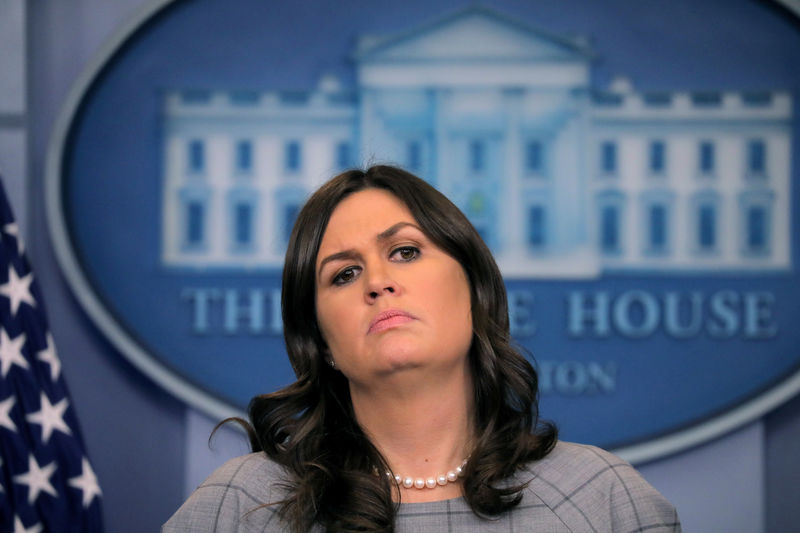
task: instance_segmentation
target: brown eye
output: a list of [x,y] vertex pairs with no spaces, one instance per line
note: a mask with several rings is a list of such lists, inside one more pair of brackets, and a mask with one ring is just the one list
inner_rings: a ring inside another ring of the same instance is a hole
[[395,249],[392,253],[390,258],[403,262],[410,262],[418,258],[420,252],[418,248],[411,246],[405,246]]
[[347,267],[341,271],[334,277],[333,282],[334,285],[344,285],[354,280],[356,277],[360,269],[357,267]]

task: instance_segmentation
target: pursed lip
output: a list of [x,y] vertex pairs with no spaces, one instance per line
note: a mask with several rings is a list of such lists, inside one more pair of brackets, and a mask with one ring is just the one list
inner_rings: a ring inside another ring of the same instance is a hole
[[376,333],[411,321],[417,319],[413,315],[405,311],[397,309],[388,309],[376,315],[370,323],[367,333]]

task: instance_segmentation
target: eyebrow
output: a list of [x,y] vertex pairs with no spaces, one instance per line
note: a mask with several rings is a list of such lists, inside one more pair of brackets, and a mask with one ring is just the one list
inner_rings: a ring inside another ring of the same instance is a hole
[[349,249],[332,254],[324,258],[320,263],[318,270],[318,280],[321,279],[321,275],[323,271],[326,264],[333,261],[353,259],[356,260],[361,258],[361,254],[357,253],[355,250]]
[[398,222],[382,232],[377,235],[377,241],[384,241],[390,238],[400,231],[399,230],[405,227],[412,227],[422,232],[421,228],[414,224],[409,222]]
[[[321,278],[321,274],[326,264],[333,261],[352,259],[356,260],[362,257],[360,253],[352,249],[348,249],[326,256],[320,263],[318,270],[318,279]],[[415,224],[408,222],[398,222],[380,233],[376,236],[376,240],[380,242],[389,239],[405,227],[412,227],[422,232],[421,228]]]

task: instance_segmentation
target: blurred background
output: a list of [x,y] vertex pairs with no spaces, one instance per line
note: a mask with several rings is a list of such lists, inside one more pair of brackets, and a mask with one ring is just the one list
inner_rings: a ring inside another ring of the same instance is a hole
[[[81,140],[61,137],[83,94],[74,92],[92,80],[110,76],[103,63],[116,50],[124,50],[126,38],[139,28],[138,39],[148,38],[149,21],[165,3],[142,0],[0,1],[0,171],[48,310],[52,332],[88,452],[101,488],[106,532],[156,531],[201,480],[226,459],[248,451],[245,439],[234,430],[221,430],[209,444],[209,433],[228,407],[240,399],[218,402],[190,401],[195,392],[177,393],[144,367],[149,363],[133,361],[86,307],[86,300],[56,255],[52,221],[47,219],[47,180],[52,178],[54,149],[69,153]],[[753,533],[795,531],[800,518],[796,486],[800,480],[800,396],[786,390],[740,414],[735,422],[725,419],[687,437],[688,444],[662,441],[661,452],[631,450],[642,473],[677,506],[685,531]],[[464,2],[441,2],[441,6],[411,2],[402,9],[386,5],[384,18],[379,4],[354,1],[345,3],[305,2],[292,8],[292,15],[316,20],[328,10],[343,18],[362,9],[360,23],[366,34],[396,24],[403,31],[457,10]],[[794,1],[709,1],[686,23],[697,32],[710,23],[722,24],[730,14],[754,13],[753,23],[781,29],[797,47],[800,6]],[[659,56],[642,57],[619,40],[613,60],[600,61],[591,81],[612,95],[633,91],[638,84],[664,92],[671,87],[659,86],[660,72],[679,68],[659,61]],[[559,21],[563,13],[577,13],[594,2],[566,2],[558,8],[546,3],[508,1],[484,6],[505,13],[541,11],[540,24],[554,30],[604,24],[576,14],[576,24]],[[660,18],[661,2],[613,2],[605,16],[652,22]],[[800,72],[800,49],[776,49],[763,68],[765,79],[776,79],[774,71]],[[730,24],[726,35],[739,35],[733,50],[768,50],[773,45],[760,37],[766,31]],[[697,66],[696,85],[685,89],[726,89],[725,80],[738,80],[726,60],[714,76]],[[775,191],[790,206],[797,206],[791,184],[795,176],[798,122],[796,111],[791,116],[791,149],[786,186]],[[200,71],[206,61],[218,66],[226,60],[192,53],[203,32],[183,36],[175,45]],[[687,43],[666,34],[648,35],[633,24],[625,38],[651,43],[645,49],[654,53],[653,39],[668,47]],[[346,85],[352,82],[346,66],[315,58],[307,61],[314,76],[331,71]],[[69,215],[91,239],[102,233],[103,218],[89,212]],[[136,253],[139,226],[130,224],[115,236],[124,261],[125,253]],[[797,78],[788,77],[782,85],[754,82],[742,88],[786,90],[797,108]],[[270,78],[281,89],[293,89],[305,81],[303,72]],[[621,426],[603,428],[602,444],[627,443]],[[263,69],[291,68],[292,48],[304,46],[300,35],[295,43],[284,43],[285,64],[272,62]],[[776,356],[753,340],[742,343],[756,359]],[[135,170],[121,170],[104,176],[110,182],[135,179]],[[784,239],[793,244],[791,230],[797,227],[795,210],[785,213],[788,226]],[[793,344],[791,322],[783,321],[780,340]],[[208,89],[200,78],[180,82],[194,86],[159,89]],[[143,212],[141,228],[157,227],[153,213]],[[709,401],[699,386],[696,395],[683,398],[686,403]],[[89,248],[101,256],[107,242],[98,237]],[[639,71],[633,87],[614,79]],[[602,31],[592,31],[594,49],[603,49]],[[100,213],[110,216],[101,193],[95,198]],[[543,416],[558,420],[545,397]],[[130,135],[160,136],[164,133],[134,129]],[[192,382],[219,378],[212,369]],[[242,78],[234,89],[251,88],[252,80]],[[565,434],[584,441],[592,439],[576,430]],[[158,66],[145,61],[135,66],[145,72]],[[696,353],[682,353],[676,344],[675,357],[700,357]],[[794,287],[791,264],[783,280]],[[201,1],[173,3],[199,9]],[[287,379],[277,371],[266,383]],[[759,64],[759,56],[734,58]],[[128,281],[132,293],[147,290]],[[547,358],[542,343],[532,349]],[[104,120],[124,132],[112,116]],[[702,35],[690,44],[702,48]],[[269,16],[271,3],[264,2],[264,13]],[[780,311],[797,312],[796,304]],[[638,71],[632,65],[649,63]],[[416,8],[424,14],[409,15]],[[669,410],[669,402],[657,409]],[[126,107],[124,99],[114,105]]]

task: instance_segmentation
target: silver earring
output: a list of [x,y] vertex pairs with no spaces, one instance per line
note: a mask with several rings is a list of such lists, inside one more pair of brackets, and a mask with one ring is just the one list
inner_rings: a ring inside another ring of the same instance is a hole
[[334,369],[336,368],[335,363],[335,361],[331,358],[329,361],[329,363],[332,369]]

